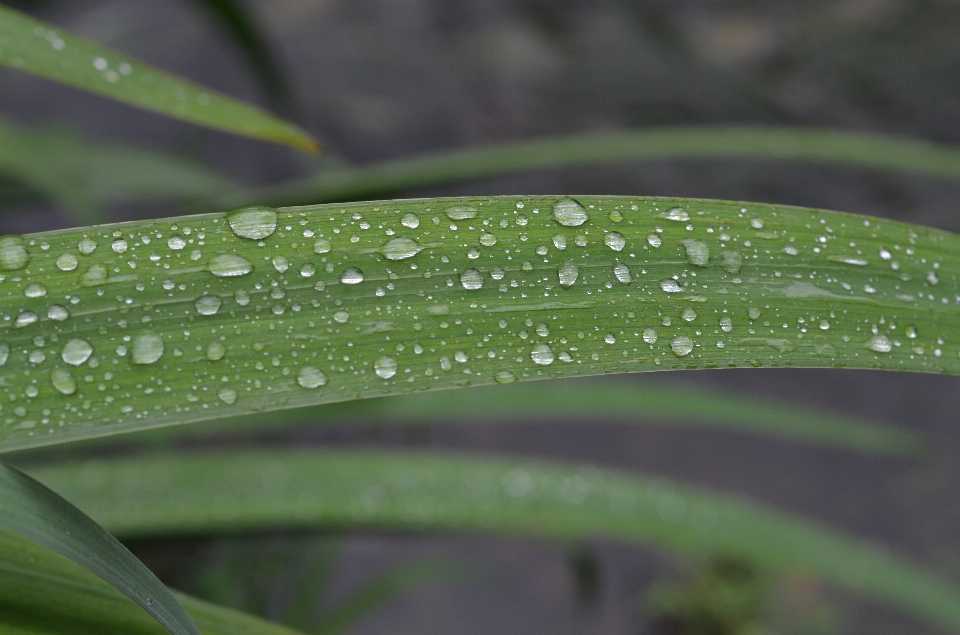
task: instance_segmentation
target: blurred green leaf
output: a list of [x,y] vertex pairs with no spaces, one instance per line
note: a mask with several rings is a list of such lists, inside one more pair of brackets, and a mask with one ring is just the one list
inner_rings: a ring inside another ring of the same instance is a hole
[[86,568],[131,599],[174,635],[198,635],[198,631],[189,616],[159,580],[122,545],[82,512],[50,490],[13,467],[0,463],[0,528],[36,542]]
[[44,23],[12,9],[0,5],[0,64],[99,94],[145,109],[203,126],[223,131],[289,145],[302,150],[316,151],[316,142],[301,129],[252,106],[153,68],[117,52],[79,38],[58,27]]
[[34,476],[69,499],[114,532],[125,537],[288,528],[369,527],[426,531],[491,531],[568,540],[596,536],[649,543],[673,550],[699,550],[746,559],[765,568],[810,572],[839,585],[892,604],[940,626],[960,631],[960,587],[877,546],[795,517],[740,500],[654,478],[645,478],[592,468],[573,469],[539,463],[381,453],[262,451],[223,454],[165,455],[133,459],[95,461],[30,469]]

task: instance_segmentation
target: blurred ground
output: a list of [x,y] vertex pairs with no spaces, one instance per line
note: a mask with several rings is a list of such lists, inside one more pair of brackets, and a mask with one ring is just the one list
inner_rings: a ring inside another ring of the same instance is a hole
[[[253,4],[295,91],[294,116],[329,148],[320,160],[252,141],[200,130],[0,68],[0,113],[25,123],[65,121],[97,138],[135,142],[194,154],[249,183],[277,182],[333,160],[365,163],[439,149],[540,135],[677,124],[741,123],[827,126],[894,133],[960,145],[960,3],[950,0],[782,0],[776,3],[730,0],[264,0]],[[558,458],[672,476],[747,496],[883,542],[960,580],[960,430],[958,378],[868,371],[740,370],[608,378],[620,382],[673,381],[691,388],[707,384],[853,413],[922,430],[935,439],[936,452],[922,462],[895,461],[720,433],[620,425],[440,427],[429,432],[328,430],[309,436],[309,442],[334,444],[413,445],[449,450]],[[594,609],[576,617],[575,589],[562,546],[482,538],[367,535],[349,538],[335,586],[344,589],[391,563],[438,552],[495,569],[496,585],[443,584],[408,594],[356,626],[354,633],[484,634],[633,633],[650,631],[635,598],[645,584],[674,570],[670,559],[648,551],[598,543],[600,599]],[[669,161],[561,171],[416,192],[409,195],[577,193],[664,195],[740,199],[831,208],[960,230],[960,184],[888,173],[755,161]],[[43,18],[235,96],[267,104],[241,57],[214,24],[186,0],[19,2]],[[845,633],[928,632],[895,613],[841,596]],[[0,217],[1,233],[50,229],[72,222],[58,209],[32,205]],[[181,576],[156,544],[139,546],[140,554],[170,580]],[[177,213],[175,209],[116,209],[115,219]]]

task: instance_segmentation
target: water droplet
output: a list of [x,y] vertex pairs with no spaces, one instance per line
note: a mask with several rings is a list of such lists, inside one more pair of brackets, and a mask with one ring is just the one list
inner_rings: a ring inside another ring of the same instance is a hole
[[580,203],[570,197],[559,201],[554,205],[553,212],[553,216],[556,221],[562,225],[570,227],[579,226],[585,223],[589,218],[587,211]]
[[22,269],[29,263],[30,256],[25,246],[24,239],[19,236],[11,235],[0,238],[0,269],[10,271]]
[[445,214],[452,220],[464,220],[471,219],[477,216],[477,209],[469,206],[453,206],[445,209]]
[[608,215],[608,217],[612,222],[617,223],[621,222],[623,220],[623,216],[621,212],[617,210],[612,210]]
[[43,297],[47,295],[47,290],[45,286],[39,283],[32,283],[24,289],[24,293],[26,297],[34,298]]
[[733,328],[733,323],[731,318],[727,316],[721,318],[719,322],[721,330],[726,333],[732,332]]
[[656,233],[650,233],[647,237],[647,241],[652,247],[659,248],[662,244],[662,239],[660,235]]
[[4,366],[6,363],[9,356],[9,346],[6,344],[0,344],[0,366]]
[[15,321],[15,327],[24,327],[37,322],[39,318],[35,312],[25,311],[20,313],[17,317]]
[[240,237],[255,240],[262,240],[272,235],[276,229],[277,223],[277,213],[275,209],[263,206],[252,206],[239,209],[227,214],[228,223],[235,234]]
[[128,244],[125,240],[121,239],[117,239],[112,242],[111,247],[113,251],[119,254],[125,253],[128,249]]
[[199,297],[195,302],[195,309],[202,315],[215,315],[218,311],[222,303],[221,299],[217,296],[211,295],[207,295]]
[[374,365],[375,372],[377,376],[383,379],[389,379],[395,375],[397,371],[397,363],[392,357],[386,356],[382,356],[377,359]]
[[691,307],[687,307],[682,310],[681,315],[682,319],[689,322],[693,321],[697,318],[697,314],[695,310]]
[[98,244],[96,240],[89,237],[85,237],[79,241],[78,245],[78,249],[82,255],[89,255],[93,253],[96,249]]
[[68,310],[64,307],[60,305],[52,305],[48,310],[47,317],[52,320],[59,321],[63,321],[69,318],[69,314]]
[[729,273],[736,275],[741,269],[743,260],[741,254],[736,251],[725,250],[720,252],[721,260],[721,266]]
[[610,344],[612,344],[611,345],[616,343],[616,339],[615,335],[611,333],[607,333],[604,337],[604,339],[605,343]]
[[305,278],[313,276],[316,272],[316,268],[312,263],[307,263],[302,265],[300,269],[300,275]]
[[305,366],[299,371],[297,379],[299,385],[304,388],[313,389],[323,386],[327,383],[327,378],[324,372],[312,366]]
[[625,246],[625,238],[618,232],[609,232],[604,235],[604,244],[616,252],[622,251]]
[[208,268],[213,275],[220,278],[227,277],[236,277],[248,274],[253,270],[253,265],[245,258],[239,255],[231,253],[221,253],[213,256],[209,261]]
[[184,237],[178,234],[174,234],[168,239],[167,243],[169,248],[173,250],[180,250],[184,248],[188,244]]
[[905,332],[908,338],[912,339],[916,339],[918,335],[918,329],[913,325],[909,325],[905,328]]
[[73,366],[79,366],[88,360],[91,356],[94,350],[91,344],[87,341],[81,338],[72,338],[62,347],[60,355],[62,360],[66,363]]
[[761,229],[764,227],[764,223],[762,219],[758,218],[752,218],[750,222],[750,224],[753,228],[757,229]]
[[338,310],[333,314],[333,318],[336,322],[341,324],[346,323],[349,319],[349,313],[344,310]]
[[665,279],[660,282],[661,289],[668,293],[678,293],[683,291],[682,287],[679,284],[676,280],[672,279]]
[[578,278],[579,272],[577,265],[571,262],[567,262],[559,267],[558,270],[560,285],[565,288],[569,288],[570,286],[574,285]]
[[164,343],[162,338],[158,334],[151,332],[144,332],[135,337],[132,344],[131,363],[140,365],[151,364],[159,360],[164,353]]
[[879,250],[879,255],[882,260],[887,261],[892,260],[892,253],[888,249],[881,247]]
[[690,220],[690,217],[687,211],[680,207],[676,207],[669,209],[659,215],[660,218],[669,220],[685,222]]
[[496,372],[494,378],[497,383],[504,384],[516,382],[517,378],[515,374],[510,371],[504,370]]
[[39,364],[45,361],[46,357],[45,353],[42,350],[38,349],[30,352],[28,359],[33,364]]
[[693,349],[694,343],[692,339],[686,336],[678,335],[671,339],[670,344],[673,354],[680,358],[691,353]]
[[287,258],[283,255],[279,255],[274,257],[271,261],[274,267],[279,273],[283,273],[287,271],[289,267],[289,262]]
[[314,253],[319,254],[325,254],[331,251],[332,247],[332,244],[330,240],[325,238],[319,238],[315,241],[313,249]]
[[552,241],[554,245],[558,250],[562,250],[566,249],[567,245],[567,241],[566,237],[559,233],[552,236]]
[[228,388],[224,388],[218,391],[218,398],[227,405],[232,405],[236,402],[237,398],[237,394],[235,390]]
[[651,328],[647,328],[643,330],[642,336],[644,341],[649,344],[655,344],[658,338],[657,334],[655,330]]
[[244,306],[248,305],[250,301],[250,297],[249,293],[241,289],[234,293],[234,298],[239,306]]
[[938,285],[939,281],[938,277],[935,271],[929,271],[926,275],[927,281],[932,285]]
[[864,344],[865,347],[875,352],[884,353],[889,353],[892,349],[892,341],[886,336],[881,334],[879,335],[875,335],[869,339]]
[[483,278],[481,273],[475,269],[465,269],[460,276],[460,282],[465,289],[472,290],[476,290],[481,288],[483,283]]
[[380,247],[380,253],[389,260],[396,261],[410,258],[419,253],[422,249],[415,240],[407,237],[397,237],[390,240]]
[[348,267],[343,273],[340,279],[341,283],[351,285],[359,284],[364,280],[364,276],[361,270],[355,267]]
[[828,319],[821,319],[819,322],[819,328],[822,330],[829,330],[829,329],[831,325]]
[[748,316],[752,321],[760,318],[761,312],[759,308],[753,307],[748,307]]
[[698,266],[707,266],[709,259],[709,247],[702,241],[694,239],[687,239],[679,241],[685,250],[688,261],[692,264]]
[[108,278],[108,273],[105,267],[99,264],[93,264],[87,271],[80,275],[79,284],[86,287],[97,286],[107,283]]
[[59,270],[66,272],[75,270],[78,265],[78,259],[73,253],[63,253],[57,258],[56,265]]
[[553,348],[546,344],[542,343],[533,346],[531,350],[530,356],[533,362],[539,365],[550,365],[555,359],[555,354]]
[[61,368],[54,368],[50,374],[52,384],[56,390],[65,395],[70,395],[76,392],[77,386],[76,382],[72,375],[68,370]]
[[214,341],[209,343],[206,349],[205,354],[207,359],[213,361],[217,361],[223,358],[226,353],[226,348],[222,342]]
[[420,223],[419,217],[415,213],[409,212],[404,214],[401,220],[401,224],[409,228],[414,229],[418,227]]
[[614,274],[618,281],[624,284],[629,284],[632,280],[632,276],[628,266],[622,263],[620,263],[614,266]]
[[479,241],[481,245],[487,247],[491,247],[496,245],[498,241],[497,237],[493,233],[485,232],[480,235]]

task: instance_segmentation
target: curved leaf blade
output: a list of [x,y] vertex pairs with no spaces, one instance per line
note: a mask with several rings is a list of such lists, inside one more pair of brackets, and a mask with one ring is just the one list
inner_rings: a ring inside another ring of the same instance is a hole
[[173,635],[199,635],[197,628],[184,610],[170,593],[144,565],[114,538],[81,511],[41,484],[11,466],[0,462],[0,528],[36,542],[86,568],[130,598]]
[[66,84],[171,117],[218,130],[284,144],[303,150],[317,151],[316,142],[301,129],[252,106],[151,67],[119,53],[72,35],[64,30],[37,20],[12,9],[0,6],[0,64]]
[[592,468],[575,469],[537,463],[406,454],[339,452],[308,453],[259,451],[212,455],[204,454],[98,461],[32,469],[32,473],[121,536],[139,536],[271,528],[362,527],[423,530],[487,531],[565,539],[603,536],[675,550],[701,549],[746,558],[765,567],[811,572],[839,585],[892,604],[943,627],[960,631],[960,588],[876,546],[786,514],[688,486]]
[[9,269],[0,300],[0,326],[7,355],[0,372],[0,447],[9,450],[171,424],[430,389],[618,372],[754,366],[846,367],[960,373],[960,237],[942,231],[839,213],[760,204],[627,197],[487,197],[376,202],[273,210],[265,208],[3,238],[0,254]]

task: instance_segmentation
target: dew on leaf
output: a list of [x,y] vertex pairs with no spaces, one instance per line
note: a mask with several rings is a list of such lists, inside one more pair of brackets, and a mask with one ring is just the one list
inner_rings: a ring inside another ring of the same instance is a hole
[[660,282],[660,286],[663,291],[669,293],[678,293],[683,291],[682,287],[679,284],[676,280],[672,279],[665,279]]
[[187,242],[182,235],[176,234],[170,236],[167,242],[168,247],[173,250],[181,250],[187,246]]
[[111,247],[113,251],[119,254],[125,253],[128,249],[128,243],[123,239],[118,239],[111,242]]
[[305,366],[300,369],[297,378],[297,382],[302,388],[313,389],[323,386],[327,383],[327,378],[324,372],[312,366]]
[[318,238],[315,242],[313,248],[314,253],[319,254],[325,254],[330,252],[332,248],[332,244],[330,240],[325,238]]
[[206,316],[215,315],[218,311],[222,303],[221,299],[217,296],[213,295],[204,295],[197,299],[194,304],[197,311],[199,313]]
[[422,251],[422,247],[419,246],[416,241],[408,237],[396,237],[386,242],[379,250],[382,255],[389,260],[396,261],[410,258]]
[[236,210],[227,214],[228,223],[235,234],[242,238],[257,240],[265,239],[273,234],[277,226],[277,213],[275,209],[264,206],[251,206]]
[[547,344],[541,343],[533,346],[531,350],[530,357],[535,364],[542,365],[550,365],[555,359],[554,349]]
[[697,314],[695,310],[691,307],[686,307],[682,310],[681,315],[682,319],[689,322],[696,320]]
[[348,267],[342,274],[340,278],[341,283],[349,285],[353,285],[361,283],[364,279],[364,276],[361,270],[355,267]]
[[658,338],[658,336],[655,330],[651,328],[647,328],[643,330],[642,336],[644,341],[649,344],[655,344]]
[[299,271],[301,276],[305,278],[312,277],[316,272],[316,268],[312,263],[307,263],[302,265]]
[[205,351],[205,355],[208,360],[217,361],[223,358],[226,353],[226,347],[222,342],[214,341],[208,344]]
[[80,286],[89,287],[103,285],[108,281],[108,273],[105,267],[99,264],[94,264],[88,268],[85,272],[80,275],[79,282]]
[[689,212],[680,207],[674,207],[658,215],[661,218],[669,220],[685,222],[690,220]]
[[720,327],[723,332],[728,333],[733,330],[733,323],[731,318],[727,316],[720,318],[719,323]]
[[79,366],[88,360],[94,352],[92,345],[86,340],[81,338],[72,338],[62,346],[60,355],[62,360],[66,363],[73,366]]
[[377,376],[383,379],[389,379],[395,375],[397,371],[397,363],[391,356],[381,356],[376,361],[374,365],[374,369]]
[[15,327],[24,327],[37,322],[39,318],[35,312],[25,311],[20,313],[17,317],[15,321]]
[[579,275],[579,270],[576,264],[572,262],[566,262],[558,268],[558,272],[560,284],[563,288],[568,288],[575,284]]
[[152,332],[145,332],[136,336],[132,342],[131,357],[131,362],[134,364],[143,365],[155,363],[163,356],[165,347],[164,342],[160,335]]
[[672,352],[679,357],[685,356],[691,353],[693,349],[694,343],[692,339],[686,336],[678,335],[671,339],[670,344]]
[[81,254],[85,255],[89,255],[93,253],[96,249],[98,244],[96,240],[89,237],[85,237],[79,241],[78,245],[78,249]]
[[28,264],[30,257],[22,237],[14,235],[11,235],[0,238],[0,270],[12,271],[22,269]]
[[470,268],[463,271],[460,275],[460,282],[465,289],[472,290],[476,290],[481,288],[483,283],[483,278],[481,273],[478,270]]
[[729,273],[735,275],[739,272],[742,266],[743,258],[739,252],[731,250],[725,250],[720,252],[721,260],[721,267]]
[[559,233],[552,236],[552,241],[555,247],[559,250],[565,250],[567,246],[567,240],[565,236]]
[[227,277],[236,277],[248,274],[253,270],[253,265],[245,258],[239,255],[231,253],[220,253],[213,256],[210,260],[208,266],[209,270],[214,276],[222,278]]
[[63,321],[69,318],[70,315],[68,310],[61,305],[53,305],[48,309],[47,316],[48,318],[55,321]]
[[43,297],[47,295],[47,290],[45,286],[39,283],[30,283],[24,290],[24,295],[27,297],[34,298]]
[[886,335],[878,334],[868,339],[864,344],[865,347],[875,352],[884,353],[889,353],[892,349],[892,342]]
[[286,272],[289,268],[289,261],[284,255],[278,255],[273,257],[271,261],[273,265],[277,272],[282,273]]
[[419,217],[415,213],[411,212],[406,212],[401,219],[401,224],[406,227],[413,229],[417,228],[420,223]]
[[67,252],[60,255],[56,261],[56,265],[59,270],[66,272],[75,270],[78,265],[78,258],[72,253]]
[[580,203],[571,198],[566,198],[557,202],[553,208],[553,218],[560,224],[564,226],[573,227],[583,225],[589,218],[587,211]]
[[702,241],[694,239],[687,239],[679,241],[685,251],[687,259],[691,264],[698,266],[707,266],[709,259],[709,247]]
[[623,284],[629,284],[632,280],[632,276],[629,267],[625,264],[619,263],[614,266],[614,273],[617,280]]
[[656,233],[650,233],[647,237],[647,241],[652,247],[659,248],[662,244],[662,239],[660,235]]
[[621,251],[624,249],[626,241],[622,234],[618,232],[607,232],[604,236],[603,240],[605,245],[617,252]]
[[230,388],[223,388],[218,391],[218,397],[221,401],[227,405],[233,405],[237,399],[237,395],[236,391]]
[[497,237],[493,233],[485,232],[480,235],[479,241],[481,245],[487,247],[491,247],[496,245],[498,241]]
[[67,369],[59,368],[54,368],[50,374],[51,383],[55,389],[64,395],[70,395],[76,392],[77,386],[76,381],[72,375]]
[[468,206],[453,206],[445,209],[445,214],[452,220],[464,220],[471,219],[477,216],[478,209]]
[[9,356],[9,345],[2,343],[0,346],[0,367],[5,365]]
[[504,384],[516,382],[517,378],[515,374],[510,371],[506,370],[502,370],[495,373],[494,378],[497,383]]

